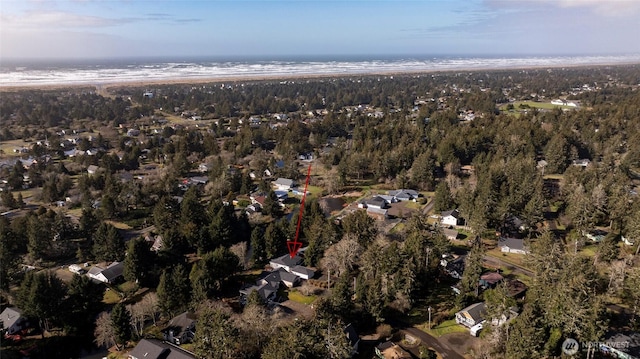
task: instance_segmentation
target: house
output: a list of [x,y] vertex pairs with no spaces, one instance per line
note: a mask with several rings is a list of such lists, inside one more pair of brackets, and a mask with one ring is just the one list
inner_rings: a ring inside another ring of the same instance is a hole
[[383,198],[379,196],[376,196],[372,198],[365,201],[364,204],[367,206],[364,208],[372,208],[383,209],[387,208],[387,201]]
[[195,176],[189,178],[189,182],[192,184],[200,185],[204,185],[209,182],[208,176]]
[[578,160],[573,160],[572,163],[573,166],[581,167],[585,168],[589,166],[591,161],[588,159],[576,159]]
[[195,335],[196,315],[189,312],[185,312],[171,319],[167,326],[163,331],[163,336],[165,340],[174,344],[179,345],[193,341]]
[[315,274],[315,271],[309,268],[303,266],[297,265],[290,269],[290,272],[300,278],[307,280],[313,278]]
[[375,353],[378,358],[385,359],[410,359],[412,358],[411,354],[403,349],[398,345],[390,341],[382,343],[375,347]]
[[461,219],[458,209],[453,209],[455,210],[445,211],[441,213],[441,222],[443,226],[456,226],[461,224],[462,222],[462,217]]
[[482,288],[486,289],[490,288],[494,288],[496,285],[504,280],[504,278],[500,273],[496,272],[489,272],[481,275],[479,280],[479,284]]
[[73,264],[68,266],[69,271],[76,274],[83,274],[87,271],[79,265],[75,264]]
[[132,137],[138,136],[140,134],[140,130],[138,129],[129,129],[127,132],[127,136]]
[[7,307],[0,314],[0,322],[2,322],[2,330],[11,335],[19,332],[29,327],[29,323],[27,318],[22,315],[22,311],[18,308],[14,307]]
[[458,238],[459,234],[459,232],[455,229],[453,229],[445,228],[443,231],[448,240],[455,240]]
[[417,191],[409,189],[401,189],[397,190],[389,191],[389,195],[393,196],[397,201],[416,201],[417,199],[420,195]]
[[484,321],[484,316],[486,312],[486,307],[484,302],[480,302],[471,305],[456,313],[455,316],[456,323],[460,324],[468,328],[470,328],[483,321]]
[[90,269],[87,275],[91,278],[98,281],[111,284],[117,281],[123,274],[124,266],[122,262],[114,262],[107,267],[103,269],[103,268],[96,266]]
[[368,207],[366,210],[367,215],[374,218],[375,219],[379,220],[383,220],[388,219],[388,210],[386,209],[382,209],[374,207]]
[[530,252],[526,247],[523,239],[511,238],[505,237],[501,237],[498,241],[498,247],[502,249],[500,250],[505,253],[527,254]]
[[295,181],[291,179],[283,178],[278,178],[277,180],[273,182],[273,183],[277,189],[283,191],[287,191],[295,187]]
[[298,254],[292,258],[289,254],[285,254],[285,255],[272,259],[269,263],[271,267],[275,270],[282,268],[288,272],[292,270],[290,269],[297,266],[302,263],[302,257]]
[[276,296],[278,288],[268,283],[264,283],[259,285],[251,285],[243,287],[239,292],[240,294],[240,301],[243,305],[246,304],[247,299],[253,291],[257,291],[261,298],[267,303],[272,302],[276,299]]
[[128,359],[196,359],[196,356],[190,352],[165,342],[155,339],[143,339],[129,352]]
[[210,165],[206,163],[201,163],[200,165],[199,163],[198,170],[199,172],[204,173],[208,172],[211,168],[211,165]]
[[456,279],[461,279],[465,266],[465,260],[466,256],[459,256],[455,258],[450,256],[444,258],[440,261],[440,265],[444,268],[443,271],[448,275]]
[[88,165],[87,171],[88,175],[92,175],[96,174],[99,169],[99,167],[95,165],[90,165],[89,167]]

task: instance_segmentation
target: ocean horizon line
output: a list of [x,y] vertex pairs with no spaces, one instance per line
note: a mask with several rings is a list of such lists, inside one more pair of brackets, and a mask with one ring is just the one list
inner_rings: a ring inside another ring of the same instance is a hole
[[84,85],[183,80],[214,81],[229,78],[245,79],[262,77],[276,78],[308,76],[339,76],[392,73],[410,73],[464,70],[491,70],[523,68],[631,64],[640,63],[640,54],[621,55],[541,56],[490,56],[430,55],[414,56],[390,55],[386,58],[378,57],[347,57],[340,59],[309,57],[270,59],[247,59],[239,60],[206,58],[206,57],[175,59],[130,59],[75,60],[71,62],[1,62],[0,67],[0,87],[29,87],[55,85]]

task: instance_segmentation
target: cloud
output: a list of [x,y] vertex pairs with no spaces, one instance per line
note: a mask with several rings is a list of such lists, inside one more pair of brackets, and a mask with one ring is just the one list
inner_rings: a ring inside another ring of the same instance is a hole
[[491,8],[497,9],[500,8],[507,8],[527,10],[550,6],[561,9],[586,9],[594,14],[609,17],[630,17],[640,13],[640,1],[634,0],[522,0],[518,1],[506,0],[484,0],[484,4]]
[[114,26],[135,21],[133,18],[123,18],[115,19],[96,16],[75,14],[66,12],[54,11],[28,11],[21,15],[1,15],[2,24],[2,28],[25,29],[69,28],[90,28]]

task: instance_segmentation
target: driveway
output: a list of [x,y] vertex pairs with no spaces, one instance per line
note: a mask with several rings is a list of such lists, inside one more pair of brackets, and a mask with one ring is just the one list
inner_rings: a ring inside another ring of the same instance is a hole
[[399,329],[419,339],[424,344],[439,353],[443,359],[465,359],[464,356],[457,351],[458,349],[461,353],[463,348],[457,348],[451,344],[440,340],[423,331],[405,323],[394,319],[390,319],[386,321],[394,327]]

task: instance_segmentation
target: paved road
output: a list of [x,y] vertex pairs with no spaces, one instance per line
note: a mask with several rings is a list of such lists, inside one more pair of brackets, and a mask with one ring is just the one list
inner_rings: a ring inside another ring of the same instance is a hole
[[423,331],[405,323],[400,321],[394,320],[388,320],[389,324],[404,331],[413,336],[419,339],[427,346],[432,348],[441,355],[442,359],[466,359],[461,354],[455,351],[452,347],[445,343],[443,343],[436,338]]
[[491,267],[500,267],[508,269],[515,273],[522,274],[531,277],[535,274],[533,272],[523,267],[513,264],[504,261],[498,258],[489,255],[485,255],[483,259],[485,265]]
[[426,206],[422,209],[424,215],[428,215],[428,214],[432,209],[434,206],[435,200],[433,199],[429,202],[428,202]]

